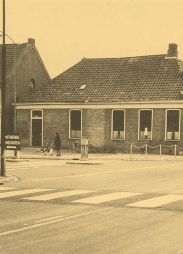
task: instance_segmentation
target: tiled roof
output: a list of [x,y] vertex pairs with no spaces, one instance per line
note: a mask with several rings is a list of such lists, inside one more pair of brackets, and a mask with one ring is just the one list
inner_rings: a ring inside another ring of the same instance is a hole
[[[161,55],[156,55],[133,57],[118,58],[90,59],[85,58],[75,65],[32,93],[23,98],[21,101],[28,102],[59,102],[63,103],[106,102],[124,102],[170,100],[181,100],[183,96],[179,93],[183,88],[183,62],[176,58],[167,58],[165,54]],[[80,89],[82,85],[85,85],[83,89]]]
[[[13,67],[14,61],[14,51],[16,58],[15,56],[16,61],[17,61],[19,57],[24,51],[26,47],[27,43],[22,43],[24,44],[6,44],[6,71],[7,75],[8,73],[11,69]],[[2,45],[0,45],[0,82],[2,82]]]

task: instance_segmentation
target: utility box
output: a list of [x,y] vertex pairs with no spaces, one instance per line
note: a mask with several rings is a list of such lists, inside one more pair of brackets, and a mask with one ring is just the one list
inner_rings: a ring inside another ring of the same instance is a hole
[[88,146],[89,140],[87,139],[81,139],[81,160],[88,160]]

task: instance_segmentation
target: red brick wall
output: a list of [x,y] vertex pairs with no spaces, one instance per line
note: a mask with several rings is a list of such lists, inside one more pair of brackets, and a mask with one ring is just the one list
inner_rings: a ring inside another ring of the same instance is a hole
[[[176,144],[181,147],[183,147],[183,127],[181,124],[181,141],[165,141],[165,109],[153,109],[153,127],[152,131],[153,139],[151,140],[138,140],[138,109],[126,109],[125,140],[111,140],[111,119],[112,109],[82,109],[82,124],[83,138],[89,139],[89,152],[113,152],[130,153],[130,145],[131,143],[139,147],[147,143],[149,145],[154,147],[160,144],[168,145],[172,145]],[[43,112],[43,138],[44,142],[43,145],[48,142],[49,143],[53,143],[56,130],[60,134],[62,142],[62,149],[66,149],[74,151],[80,151],[80,139],[69,139],[69,109],[45,109]],[[19,130],[21,132],[22,144],[23,145],[29,146],[30,142],[30,110],[18,110],[17,119],[18,132]],[[74,148],[74,142],[78,143],[78,147]],[[159,148],[153,151],[159,154]],[[133,151],[136,152],[141,152],[140,148]],[[181,115],[183,116],[183,109]]]
[[[33,48],[25,58],[22,64],[16,72],[16,81],[17,93],[17,97],[20,98],[26,96],[29,92],[29,82],[31,78],[34,78],[36,82],[36,88],[37,88],[49,81],[49,80],[40,62],[35,53],[34,49]],[[10,87],[12,90],[10,91],[13,91],[13,85],[14,83],[13,78],[14,80],[13,75],[10,81]],[[11,99],[13,100],[13,98],[11,95]]]
[[30,110],[17,110],[17,132],[20,132],[21,140],[21,146],[30,146],[30,118],[31,120],[30,113],[31,113]]
[[[45,72],[40,62],[35,53],[34,49],[30,49],[32,50],[26,55],[25,54],[24,60],[21,65],[16,72],[16,94],[17,100],[22,97],[26,96],[29,92],[29,82],[31,78],[34,78],[36,82],[36,88],[37,88],[43,85],[49,81],[48,77]],[[9,132],[13,132],[13,108],[12,104],[14,100],[14,77],[12,74],[8,79],[7,85],[6,88],[7,112],[8,124]]]
[[91,140],[89,142],[91,146],[96,147],[103,147],[101,146],[105,145],[105,136],[106,122],[105,109],[85,109],[87,110],[82,110],[83,114],[83,137]]
[[70,143],[68,139],[69,135],[69,111],[66,109],[65,111],[64,109],[60,110],[61,109],[47,110],[47,109],[43,111],[43,137],[44,143],[43,145],[48,142],[50,144],[54,142],[55,134],[55,132],[58,132],[60,136],[62,141],[62,145],[67,148],[69,147]]

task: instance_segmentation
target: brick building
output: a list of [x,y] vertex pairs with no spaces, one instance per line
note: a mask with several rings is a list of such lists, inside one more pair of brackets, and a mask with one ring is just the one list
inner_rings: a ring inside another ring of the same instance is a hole
[[145,143],[154,146],[161,144],[169,145],[176,144],[183,147],[183,126],[181,120],[183,116],[183,62],[178,59],[177,44],[170,44],[166,54],[119,58],[91,59],[85,58],[75,65],[50,81],[30,94],[21,99],[17,105],[17,117],[18,129],[21,133],[22,146],[36,146],[41,147],[47,142],[52,144],[54,137],[54,132],[58,131],[62,140],[62,147],[68,149],[80,149],[80,139],[85,138],[89,139],[89,151],[120,152],[130,152],[130,143],[140,146]]
[[[17,44],[6,44],[6,96],[7,122],[7,126],[8,132],[13,132],[14,122],[14,111],[12,103],[18,102],[19,98],[26,96],[30,92],[36,88],[38,88],[49,81],[50,77],[41,58],[35,45],[35,39],[29,38],[27,43]],[[0,85],[2,82],[2,45],[0,45]],[[34,87],[31,89],[31,83],[32,82]]]

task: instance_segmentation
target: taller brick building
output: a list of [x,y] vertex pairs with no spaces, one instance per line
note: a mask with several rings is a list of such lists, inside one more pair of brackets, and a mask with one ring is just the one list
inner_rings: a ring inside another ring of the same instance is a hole
[[183,125],[181,120],[183,116],[183,62],[178,58],[177,45],[173,43],[169,45],[167,54],[153,55],[119,58],[89,59],[85,58],[75,65],[33,92],[20,100],[17,105],[17,117],[18,129],[21,133],[22,145],[27,146],[43,146],[47,142],[52,144],[55,131],[59,132],[62,139],[62,144],[63,148],[71,149],[79,147],[81,138],[85,138],[89,139],[89,147],[90,151],[105,151],[130,152],[130,144],[132,143],[138,146],[148,143],[152,147],[160,144],[169,145],[177,145],[183,148]]
[[[6,44],[6,104],[7,126],[7,131],[12,133],[14,130],[14,114],[15,112],[13,102],[17,103],[21,97],[23,97],[35,89],[40,87],[49,81],[50,77],[35,45],[35,40],[29,37],[28,42],[20,44]],[[2,45],[0,45],[0,86],[2,82]],[[31,83],[34,83],[33,88],[31,88]]]

